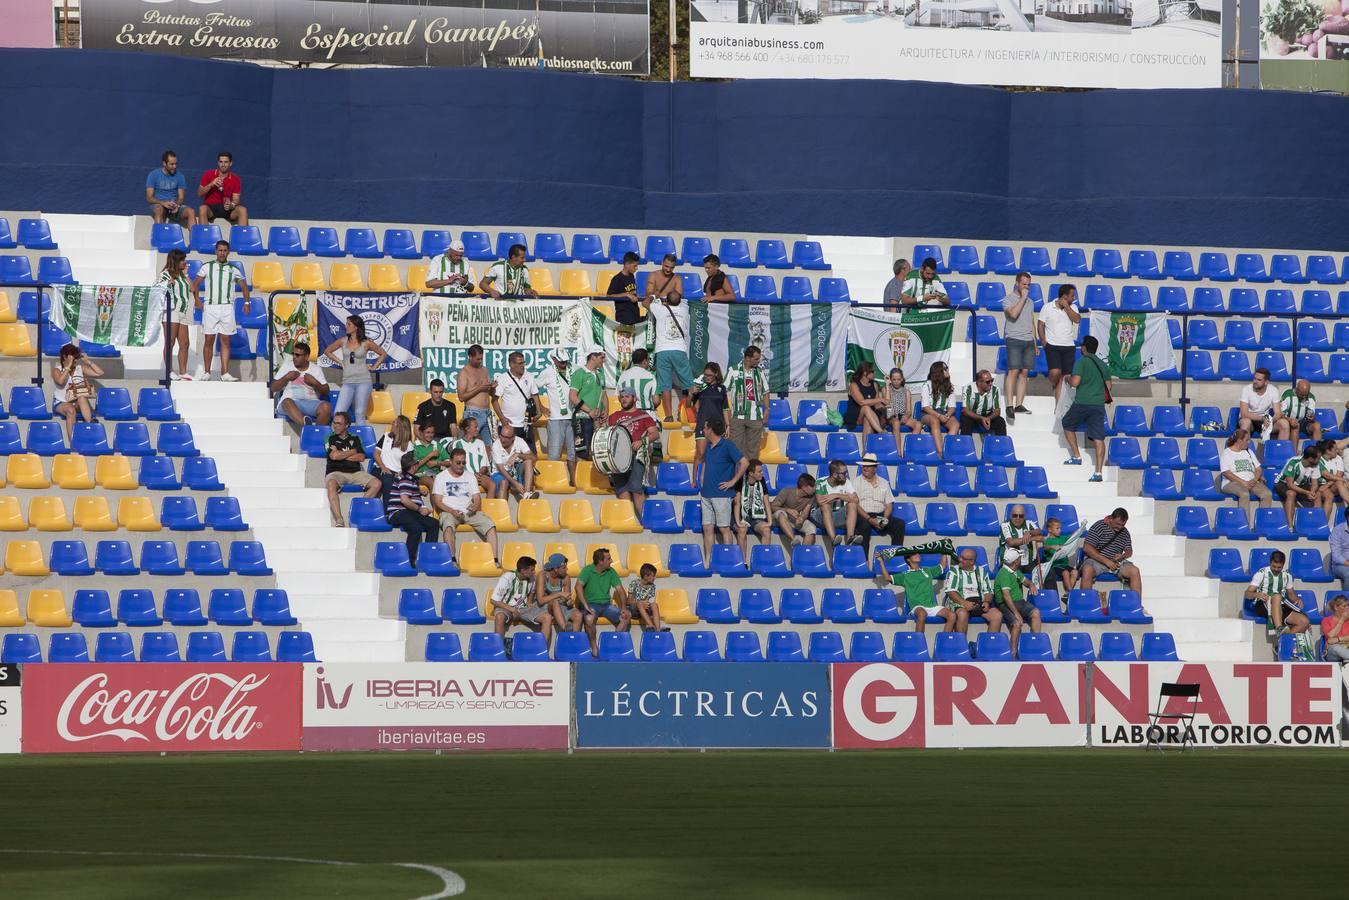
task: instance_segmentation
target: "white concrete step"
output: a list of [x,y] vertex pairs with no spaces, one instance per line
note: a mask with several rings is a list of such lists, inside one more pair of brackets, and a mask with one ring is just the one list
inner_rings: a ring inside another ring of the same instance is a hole
[[274,418],[274,406],[266,396],[243,398],[223,398],[203,404],[193,410],[193,416],[207,423],[224,423],[247,420],[259,425],[265,422],[274,422],[279,426],[284,427],[282,421]]
[[293,614],[308,621],[312,619],[348,619],[379,616],[379,601],[377,596],[361,595],[342,596],[341,595],[288,594],[289,603]]
[[75,231],[63,230],[60,235],[53,234],[57,239],[61,252],[68,256],[73,252],[86,252],[91,250],[108,251],[135,252],[130,234],[108,231]]
[[343,551],[353,555],[356,546],[357,532],[353,529],[340,529],[331,527],[325,523],[320,527],[282,526],[252,527],[253,532],[257,539],[265,544],[269,552],[302,549],[329,551]]
[[356,641],[348,642],[316,638],[316,654],[320,659],[328,661],[361,662],[400,662],[406,659],[405,641]]
[[278,585],[290,593],[310,595],[355,596],[371,597],[379,594],[379,576],[373,573],[356,572],[332,573],[285,573],[278,571],[276,575]]
[[233,435],[225,433],[201,433],[194,427],[193,432],[196,445],[205,455],[214,455],[216,451],[225,452],[246,449],[251,452],[260,453],[289,454],[291,442],[290,436],[278,433],[262,435]]
[[348,548],[336,549],[309,549],[279,548],[273,552],[270,544],[265,544],[269,562],[275,570],[294,574],[310,572],[334,574],[355,573],[354,558],[354,551]]
[[276,453],[278,457],[284,455],[289,455],[289,446],[284,450],[278,451],[261,449],[252,442],[256,438],[270,438],[284,436],[289,440],[289,435],[284,433],[284,425],[280,420],[243,415],[236,419],[224,417],[213,418],[199,415],[195,409],[191,412],[194,436],[237,438],[241,438],[233,452],[262,453]]
[[316,488],[237,487],[231,489],[230,493],[238,498],[241,505],[251,510],[272,509],[328,509],[327,497],[322,489]]
[[265,508],[257,508],[245,506],[241,502],[241,507],[245,509],[247,520],[255,531],[259,528],[278,528],[299,527],[312,528],[330,526],[330,513],[326,506],[291,509],[269,507]]
[[132,235],[134,235],[135,217],[129,216],[44,213],[42,217],[47,220],[54,234],[67,231],[83,232],[125,233],[128,237],[127,247],[132,247]]
[[1154,630],[1172,633],[1177,642],[1240,642],[1249,649],[1251,634],[1251,622],[1235,618],[1159,618],[1154,615]]
[[367,642],[397,642],[401,645],[405,640],[405,623],[400,620],[391,618],[387,619],[361,617],[350,619],[315,619],[307,622],[307,627],[315,637],[316,645],[321,639],[325,642],[332,641],[346,643]]
[[1189,662],[1208,662],[1251,661],[1252,651],[1248,642],[1177,641],[1177,654],[1183,660]]
[[[264,469],[269,470],[268,474],[275,473],[299,473],[303,477],[305,458],[295,454],[281,455],[273,453],[240,453],[218,452],[211,455],[216,462],[218,470],[222,472],[235,472],[253,474],[261,474]],[[304,486],[302,478],[297,486]]]
[[[113,270],[121,269],[154,271],[157,255],[152,251],[123,248],[91,248],[74,246],[71,253],[65,254],[73,259],[78,258],[83,266]],[[57,238],[63,250],[67,249],[64,242]],[[72,234],[73,241],[78,243],[79,239]]]
[[1168,579],[1185,576],[1185,558],[1178,557],[1147,556],[1136,554],[1133,559],[1143,575],[1144,596],[1148,595],[1149,587],[1158,584],[1158,579]]
[[1216,619],[1219,614],[1220,604],[1217,596],[1205,597],[1159,596],[1152,593],[1145,583],[1145,594],[1144,607],[1156,620],[1189,617]]
[[[225,400],[256,400],[267,396],[265,384],[241,381],[237,382],[205,381],[194,380],[174,382],[172,389],[175,399],[181,403],[185,401],[199,401],[203,410],[221,407],[213,405]],[[208,410],[205,415],[212,415]],[[180,411],[184,408],[180,405]]]

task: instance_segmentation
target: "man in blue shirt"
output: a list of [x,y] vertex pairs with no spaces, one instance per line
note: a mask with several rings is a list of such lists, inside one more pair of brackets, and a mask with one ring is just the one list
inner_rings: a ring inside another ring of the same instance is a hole
[[710,562],[714,527],[718,529],[723,543],[733,543],[735,539],[732,534],[733,510],[737,484],[747,471],[749,464],[735,444],[724,438],[726,427],[722,420],[709,420],[705,425],[706,446],[701,483],[701,503],[704,558]]
[[1349,591],[1349,526],[1345,520],[1341,520],[1329,535],[1330,553],[1330,559],[1333,575],[1341,580],[1342,590]]
[[186,228],[196,224],[196,214],[190,206],[185,205],[186,182],[182,174],[177,171],[177,156],[171,149],[163,153],[161,167],[150,172],[146,182],[146,200],[149,204],[154,222],[159,223],[180,221]]

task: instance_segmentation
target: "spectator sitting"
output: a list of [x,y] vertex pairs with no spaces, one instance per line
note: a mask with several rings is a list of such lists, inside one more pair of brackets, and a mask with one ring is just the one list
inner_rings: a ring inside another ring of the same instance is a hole
[[883,296],[884,310],[898,312],[902,310],[903,301],[902,297],[904,284],[912,268],[908,260],[904,259],[896,259],[892,265],[893,276],[886,284],[883,290]]
[[649,414],[653,417],[657,415],[658,406],[655,375],[651,370],[652,360],[648,351],[642,347],[632,351],[631,365],[618,376],[617,385],[619,389],[629,388],[634,392],[637,408]]
[[733,510],[733,517],[737,540],[747,564],[750,556],[747,541],[748,532],[752,531],[758,536],[761,546],[771,542],[771,531],[770,504],[765,490],[763,464],[759,459],[751,459],[748,464]]
[[547,432],[546,457],[550,460],[566,459],[569,485],[575,487],[576,455],[570,397],[570,361],[568,351],[562,348],[556,348],[550,352],[550,359],[553,365],[545,369],[536,379],[544,405],[542,413],[547,417]]
[[1337,497],[1343,503],[1349,504],[1349,483],[1346,482],[1344,465],[1342,455],[1344,449],[1349,443],[1349,439],[1338,441],[1327,439],[1321,441],[1317,446],[1320,453],[1320,465],[1324,489],[1332,505]]
[[940,457],[944,452],[944,436],[958,434],[962,425],[954,410],[955,389],[950,378],[948,366],[942,362],[933,362],[930,367],[927,379],[921,390],[922,415],[921,421],[928,429],[933,438],[937,454]]
[[310,356],[311,348],[307,342],[299,341],[294,344],[291,359],[281,369],[270,387],[272,393],[280,392],[276,408],[276,415],[285,417],[299,427],[311,422],[328,426],[332,417],[332,408],[328,398],[330,390],[321,367],[311,364]]
[[935,308],[949,306],[950,302],[941,280],[936,273],[937,264],[935,258],[929,257],[923,260],[920,269],[909,271],[903,285],[901,299],[902,304],[906,306],[929,307]]
[[642,302],[647,311],[654,342],[656,386],[664,412],[664,422],[673,423],[678,413],[674,403],[674,392],[676,388],[680,391],[682,409],[683,397],[694,383],[688,356],[690,327],[688,305],[682,302],[682,280],[674,272],[676,260],[673,254],[666,254],[662,261],[661,269],[651,275],[647,285],[647,295]]
[[[1277,394],[1269,385],[1271,374],[1268,368],[1261,367],[1254,370],[1252,384],[1242,390],[1238,409],[1238,429],[1247,432],[1253,439],[1265,436],[1265,428],[1273,424],[1276,411]],[[1269,434],[1273,434],[1272,427]]]
[[414,473],[422,489],[431,490],[436,476],[449,464],[447,446],[434,437],[434,427],[429,423],[420,423],[416,429],[417,441],[413,444],[412,451],[418,464]]
[[238,380],[229,370],[230,340],[237,329],[233,299],[236,286],[241,290],[245,302],[250,299],[249,287],[241,271],[228,261],[230,246],[227,241],[221,240],[215,243],[215,258],[201,266],[191,284],[195,308],[202,310],[201,330],[204,337],[202,347],[202,365],[197,374],[198,379],[210,380],[214,346],[218,341],[221,366],[221,381],[234,382]]
[[536,579],[536,560],[529,556],[521,556],[516,563],[515,570],[503,573],[491,593],[495,634],[502,637],[508,656],[512,649],[512,640],[507,634],[507,629],[512,625],[520,625],[542,633],[546,641],[551,641],[554,620],[546,604],[539,603]]
[[920,433],[922,428],[919,422],[913,418],[913,408],[912,401],[903,372],[900,368],[891,368],[886,389],[886,414],[888,423],[895,440],[897,454],[903,456],[903,429],[908,428],[911,433]]
[[725,425],[725,414],[728,404],[726,390],[722,380],[722,373],[719,363],[709,361],[704,368],[702,376],[694,382],[689,392],[690,399],[695,405],[695,457],[692,481],[693,488],[698,487],[707,444],[706,424],[715,419]]
[[528,268],[525,263],[526,257],[526,246],[519,244],[514,244],[509,247],[507,259],[494,262],[488,269],[479,284],[479,288],[494,299],[518,299],[524,297],[531,298],[539,296],[537,291],[532,288]]
[[1322,437],[1322,429],[1320,423],[1316,418],[1316,398],[1310,391],[1310,382],[1305,379],[1298,379],[1292,389],[1284,391],[1275,410],[1273,433],[1277,439],[1294,440],[1304,436],[1314,441],[1320,441]]
[[490,448],[496,498],[506,499],[513,494],[519,499],[532,499],[538,496],[533,490],[534,473],[536,458],[524,441],[516,436],[514,428],[507,422],[498,427],[498,439]]
[[1040,611],[1031,603],[1025,600],[1025,589],[1030,585],[1021,570],[1022,555],[1019,551],[1008,549],[1003,556],[1003,563],[994,580],[993,587],[994,599],[1009,630],[1012,647],[1016,649],[1022,628],[1028,623],[1031,631],[1037,633],[1042,629]]
[[631,616],[637,617],[640,625],[644,631],[669,631],[663,624],[657,600],[657,589],[656,585],[657,569],[652,563],[644,563],[640,568],[638,576],[630,581],[627,593],[627,598]]
[[[831,545],[862,543],[862,536],[856,533],[858,513],[858,494],[848,478],[846,464],[834,459],[829,464],[829,476],[816,484],[816,507],[812,519],[817,526],[823,530]],[[838,534],[840,527],[845,531],[843,537]]]
[[960,414],[960,434],[971,435],[977,432],[1001,436],[1006,436],[1006,423],[1002,416],[1001,398],[991,373],[987,370],[981,370],[977,373],[975,382],[964,389],[963,396],[963,404]]
[[248,225],[247,209],[241,203],[241,179],[232,170],[233,162],[231,152],[222,151],[217,155],[217,169],[208,170],[202,175],[197,192],[202,204],[197,213],[202,224],[209,224],[219,217],[237,225]]
[[1064,373],[1071,373],[1075,367],[1077,335],[1081,317],[1075,305],[1076,288],[1069,284],[1061,284],[1059,288],[1057,297],[1043,308],[1037,328],[1040,344],[1044,347],[1047,369],[1056,404],[1059,398]]
[[1082,465],[1076,430],[1083,426],[1096,452],[1095,472],[1088,481],[1101,483],[1105,454],[1106,417],[1105,400],[1111,376],[1105,365],[1096,355],[1099,345],[1097,338],[1088,334],[1082,341],[1083,356],[1077,360],[1067,382],[1077,390],[1072,403],[1062,418],[1063,435],[1069,449],[1069,458],[1065,461],[1065,465]]
[[907,555],[904,560],[907,567],[892,575],[878,574],[875,578],[878,587],[885,588],[892,584],[900,587],[904,595],[908,610],[914,619],[914,631],[924,633],[928,617],[935,617],[942,620],[944,633],[956,630],[958,622],[967,618],[963,610],[954,607],[946,608],[936,596],[933,585],[943,583],[947,575],[947,557],[943,556],[938,566],[926,567],[921,566],[921,554],[915,552]]
[[720,268],[721,263],[719,257],[713,253],[704,257],[703,264],[706,275],[703,286],[704,292],[704,302],[723,302],[732,303],[736,301],[734,289],[729,280]]
[[857,528],[866,556],[870,556],[871,537],[875,534],[885,534],[893,545],[900,546],[904,543],[905,531],[905,521],[894,514],[895,497],[889,481],[878,476],[878,460],[874,454],[865,454],[860,461],[860,476],[851,483],[857,498]]
[[379,477],[386,492],[401,471],[401,460],[404,455],[413,451],[412,424],[406,416],[398,415],[385,434],[377,444],[374,457]]
[[767,378],[761,365],[763,351],[757,346],[749,343],[744,350],[741,364],[727,371],[725,384],[729,403],[729,438],[746,458],[754,458],[758,456],[763,445],[769,402],[769,388]]
[[886,399],[880,395],[880,386],[877,382],[874,364],[868,360],[858,364],[848,385],[848,395],[843,417],[844,428],[852,432],[860,423],[863,435],[886,433],[881,418],[887,405]]
[[[1044,589],[1055,590],[1059,582],[1063,583],[1066,592],[1075,589],[1077,582],[1077,574],[1073,559],[1065,557],[1055,561],[1047,568],[1043,581]],[[1069,540],[1071,536],[1062,534],[1062,523],[1057,517],[1048,517],[1045,522],[1045,536],[1043,550],[1043,555],[1047,563]]]
[[457,428],[458,414],[455,404],[445,398],[445,384],[441,378],[433,378],[429,385],[429,398],[421,402],[416,409],[415,418],[418,423],[430,423],[433,427],[435,439],[440,440],[457,436]]
[[463,416],[477,420],[481,431],[486,432],[490,427],[490,414],[489,403],[494,384],[489,372],[483,364],[484,350],[480,344],[473,344],[466,350],[466,363],[457,374],[457,388],[460,401],[463,405]]
[[516,435],[523,440],[530,453],[535,453],[533,430],[534,420],[538,417],[537,400],[540,390],[532,375],[526,371],[524,355],[521,351],[512,351],[508,356],[508,370],[497,374],[493,387],[491,405],[498,424],[507,423],[512,426]]
[[439,514],[439,523],[450,550],[454,553],[458,525],[467,524],[478,537],[489,545],[492,551],[494,562],[499,559],[497,532],[494,520],[482,511],[482,494],[476,478],[466,470],[464,450],[455,448],[449,452],[448,466],[436,476],[431,492],[431,505]]
[[1293,577],[1286,570],[1286,554],[1277,550],[1271,553],[1267,566],[1256,571],[1244,593],[1244,599],[1252,601],[1251,610],[1256,616],[1265,618],[1271,633],[1282,633],[1286,630],[1293,633],[1301,633],[1308,629],[1310,622],[1302,607],[1302,603],[1293,586]]
[[610,483],[618,498],[630,501],[639,520],[641,516],[645,497],[647,474],[659,460],[661,427],[650,414],[636,405],[637,395],[631,386],[624,386],[618,391],[620,409],[609,416],[608,425],[622,427],[630,438],[633,451],[632,465],[627,472],[609,475]]
[[1336,525],[1331,531],[1329,537],[1330,558],[1332,574],[1341,580],[1342,590],[1349,591],[1349,521],[1345,518],[1339,518]]
[[373,498],[380,494],[383,482],[362,468],[367,456],[364,445],[359,436],[349,430],[350,419],[346,412],[338,412],[332,418],[332,431],[326,439],[325,446],[326,455],[325,482],[333,524],[337,527],[346,527],[339,504],[339,494],[345,485],[355,485],[363,489],[365,498]]
[[1295,507],[1321,507],[1326,513],[1328,521],[1333,515],[1333,503],[1322,484],[1320,466],[1320,453],[1313,444],[1303,449],[1301,457],[1295,456],[1289,460],[1281,472],[1276,487],[1276,493],[1283,504],[1289,528],[1295,528]]
[[439,533],[438,521],[432,517],[432,509],[423,502],[417,481],[413,476],[413,471],[417,463],[414,455],[410,453],[403,457],[400,476],[394,482],[387,493],[385,502],[386,520],[389,524],[406,532],[407,536],[406,542],[410,563],[415,566],[419,547],[423,539],[434,541]]
[[[367,338],[365,324],[360,315],[352,314],[347,317],[344,324],[345,336],[331,343],[324,351],[324,355],[338,362],[342,370],[342,388],[335,412],[350,411],[357,425],[365,425],[366,413],[373,389],[372,373],[383,365],[387,357],[386,351],[377,343]],[[370,352],[377,356],[373,364],[368,361]]]
[[104,377],[104,372],[94,360],[86,356],[76,344],[69,343],[62,346],[56,364],[53,369],[53,411],[55,415],[64,419],[68,440],[73,439],[73,431],[77,415],[86,422],[93,422],[96,389],[89,376]]
[[1335,662],[1349,662],[1349,600],[1343,595],[1337,595],[1329,600],[1321,624],[1321,629],[1325,643],[1325,660]]
[[464,259],[464,243],[458,239],[450,242],[445,252],[434,260],[429,267],[425,280],[426,287],[437,294],[451,296],[466,296],[472,294],[476,279],[472,268],[467,265]]
[[576,583],[574,597],[576,608],[581,611],[583,625],[590,640],[592,655],[598,656],[597,621],[601,618],[607,619],[620,632],[629,630],[631,622],[631,614],[627,606],[626,595],[617,572],[612,568],[610,551],[602,548],[594,550],[591,564],[582,569]]
[[1039,556],[1039,545],[1044,539],[1044,535],[1034,524],[1028,521],[1024,506],[1017,503],[1010,508],[1007,519],[1001,523],[996,558],[1002,559],[1007,549],[1014,549],[1021,553],[1023,562],[1023,573],[1029,575],[1033,572],[1036,560]]
[[585,365],[573,373],[569,387],[569,400],[572,410],[573,436],[576,456],[583,460],[591,460],[591,445],[597,423],[603,421],[605,408],[602,368],[605,357],[604,350],[593,350],[587,354]]
[[145,198],[150,207],[152,218],[155,223],[177,222],[187,229],[196,224],[196,214],[185,202],[186,182],[184,176],[177,169],[177,157],[174,151],[166,150],[161,157],[161,167],[151,170],[147,178],[145,188]]
[[1083,545],[1083,558],[1080,569],[1081,589],[1090,589],[1096,579],[1108,573],[1116,575],[1126,588],[1142,596],[1141,573],[1129,558],[1133,551],[1131,537],[1127,527],[1128,511],[1123,508],[1116,508],[1113,512],[1092,526],[1086,534]]
[[747,470],[748,463],[734,443],[724,437],[725,427],[721,422],[715,420],[708,422],[706,433],[708,444],[704,460],[703,482],[700,489],[704,558],[710,561],[714,527],[718,532],[723,543],[734,542],[731,528],[733,521],[733,508],[736,486]]
[[959,551],[957,567],[950,570],[943,588],[948,606],[957,611],[955,630],[966,633],[971,618],[984,617],[989,634],[1000,630],[1003,620],[1003,614],[993,602],[992,583],[984,568],[976,566],[976,555],[973,548],[965,547]]
[[815,510],[816,478],[804,472],[798,478],[796,487],[781,490],[772,500],[772,511],[784,543],[790,546],[815,544],[816,527],[811,520],[811,513]]
[[613,275],[607,287],[606,297],[613,302],[616,321],[621,325],[637,325],[641,320],[641,309],[637,295],[635,274],[640,261],[639,254],[628,250],[623,257],[621,270]]
[[487,445],[480,436],[479,422],[476,418],[466,417],[460,422],[460,437],[450,443],[451,450],[462,449],[466,455],[466,470],[477,478],[482,493],[488,495],[494,494],[495,484],[491,476],[491,455]]
[[553,553],[546,562],[542,576],[537,582],[536,604],[546,607],[550,614],[555,628],[559,631],[578,631],[582,626],[582,613],[576,609],[574,601],[574,587],[567,572],[568,562],[565,556],[559,553]]
[[[1254,493],[1261,508],[1269,507],[1272,497],[1271,491],[1264,481],[1264,473],[1253,452],[1249,449],[1251,434],[1243,429],[1239,429],[1226,440],[1224,448],[1220,455],[1221,492],[1236,497],[1240,509],[1250,518],[1250,497]],[[1255,424],[1264,424],[1262,419]]]
[[1032,277],[1026,272],[1017,272],[1013,289],[1002,301],[1004,316],[1004,339],[1007,357],[1007,372],[1004,383],[1007,404],[1006,418],[1009,423],[1014,423],[1016,413],[1031,413],[1024,405],[1029,370],[1034,369],[1038,351],[1035,310],[1029,292]]

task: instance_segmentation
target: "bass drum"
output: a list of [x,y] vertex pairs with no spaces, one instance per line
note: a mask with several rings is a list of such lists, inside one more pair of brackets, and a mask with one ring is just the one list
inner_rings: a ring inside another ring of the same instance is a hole
[[598,471],[607,475],[616,475],[625,473],[631,470],[633,463],[632,439],[629,432],[621,426],[601,426],[595,431],[591,446],[591,456],[593,467]]

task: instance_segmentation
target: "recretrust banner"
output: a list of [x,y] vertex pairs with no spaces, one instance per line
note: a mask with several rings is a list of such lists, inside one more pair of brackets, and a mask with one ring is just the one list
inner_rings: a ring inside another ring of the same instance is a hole
[[1174,354],[1165,313],[1091,311],[1090,333],[1099,340],[1098,357],[1107,365],[1113,377],[1121,379],[1142,379],[1176,369]]
[[767,373],[769,388],[772,392],[842,390],[844,382],[843,363],[847,345],[849,305],[845,304],[730,304],[694,302],[689,304],[690,324],[690,364],[696,376],[708,362],[716,362],[724,369],[740,363],[745,348],[750,345],[758,346],[763,352],[762,366]]
[[72,284],[52,286],[54,296],[51,308],[51,321],[55,327],[81,340],[96,344],[120,347],[140,347],[153,345],[159,342],[164,314],[164,289],[160,287],[124,287],[101,285]]
[[340,361],[321,354],[324,348],[345,336],[345,320],[351,315],[359,315],[365,326],[367,338],[383,348],[388,355],[381,371],[397,371],[420,368],[422,364],[417,319],[418,293],[403,293],[351,294],[320,291],[317,296],[317,345],[313,349],[320,354],[319,364],[326,367],[340,367]]
[[907,382],[915,388],[926,381],[930,367],[934,362],[950,362],[955,315],[953,310],[924,311],[914,310],[898,313],[869,309],[852,309],[849,318],[846,367],[849,374],[862,362],[871,362],[875,365],[877,382],[883,382],[892,368],[900,368]]

